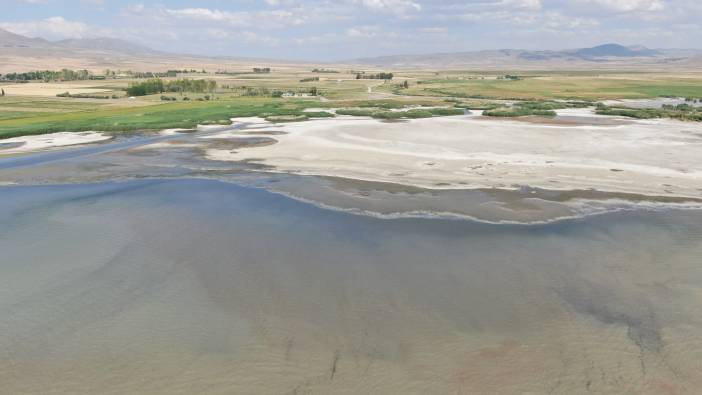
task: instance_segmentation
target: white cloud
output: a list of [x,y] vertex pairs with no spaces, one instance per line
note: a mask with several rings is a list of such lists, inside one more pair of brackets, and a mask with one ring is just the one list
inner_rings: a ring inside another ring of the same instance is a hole
[[378,33],[377,27],[371,26],[358,26],[354,27],[346,29],[346,36],[352,38],[370,38],[375,37]]
[[238,13],[226,12],[204,8],[186,8],[184,9],[166,9],[165,12],[169,15],[182,18],[210,21],[220,21],[233,22],[239,19],[236,14]]
[[132,4],[127,6],[126,11],[128,13],[135,14],[139,14],[143,12],[145,8],[144,4],[139,3],[137,4]]
[[595,5],[617,12],[648,12],[661,11],[666,8],[662,0],[584,0],[585,3]]
[[415,11],[421,11],[422,8],[420,4],[411,0],[360,0],[360,4],[370,9],[378,11],[395,13],[396,14],[400,14]]
[[56,16],[37,21],[0,23],[0,27],[17,34],[33,37],[38,36],[55,39],[78,38],[82,38],[90,35],[91,31],[90,27],[86,24],[82,22],[70,21],[60,16]]
[[81,4],[95,7],[104,7],[105,5],[105,0],[80,0],[80,2]]
[[325,44],[338,43],[342,37],[334,33],[325,33],[325,34],[309,36],[299,37],[293,38],[293,42],[299,45],[303,45],[307,46],[312,45],[321,45]]
[[265,36],[256,33],[254,32],[246,31],[241,33],[241,37],[246,43],[253,44],[258,44],[270,46],[276,46],[280,43],[279,39],[273,37]]
[[534,10],[538,10],[542,8],[542,4],[540,0],[502,0],[500,7],[509,7],[515,9]]
[[444,33],[448,32],[448,29],[445,27],[423,27],[425,28],[420,28],[419,31],[423,33],[437,34]]
[[[13,4],[21,12],[2,18],[1,27],[21,34],[55,39],[79,37],[115,36],[169,50],[205,53],[278,56],[282,57],[337,58],[349,57],[353,53],[374,54],[406,52],[428,52],[510,47],[541,49],[575,47],[607,42],[639,43],[649,46],[697,47],[702,39],[699,20],[702,13],[702,0],[239,0],[175,1],[119,0],[0,0]],[[89,20],[95,7],[84,7],[79,14],[66,14],[43,20],[32,18],[32,13],[50,8],[27,4],[60,4],[95,5],[120,9],[113,19],[99,13]],[[374,45],[343,45],[353,43],[366,43]],[[19,19],[23,13],[28,20]]]
[[305,23],[305,16],[292,10],[270,10],[254,12],[243,11],[233,12],[204,8],[185,8],[183,9],[168,9],[162,10],[163,14],[167,16],[194,21],[221,23],[232,26],[243,27],[265,27],[270,28],[296,26],[301,25]]

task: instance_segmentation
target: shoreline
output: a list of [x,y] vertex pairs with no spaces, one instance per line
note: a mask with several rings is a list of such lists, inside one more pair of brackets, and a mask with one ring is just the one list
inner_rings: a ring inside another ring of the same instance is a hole
[[[441,210],[426,209],[418,206],[409,210],[382,211],[359,204],[352,207],[346,206],[340,201],[334,202],[309,197],[278,188],[242,181],[203,176],[188,176],[176,178],[155,177],[146,179],[115,179],[90,182],[57,183],[51,184],[0,184],[0,188],[39,188],[111,185],[117,187],[130,184],[151,184],[187,182],[191,181],[219,183],[233,185],[239,188],[260,190],[324,210],[384,220],[422,219],[433,220],[465,221],[488,225],[529,226],[547,225],[599,216],[629,212],[702,211],[702,198],[694,199],[649,196],[578,190],[566,191],[556,191],[540,190],[536,196],[529,196],[518,190],[508,189],[480,189],[455,191],[460,192],[491,194],[489,202],[499,205],[532,205],[543,202],[544,211],[526,218],[493,216],[489,214],[483,216],[486,202],[478,201],[473,203],[478,210],[475,216],[460,210]],[[323,180],[327,177],[290,175],[290,182],[300,181],[299,177],[309,177],[314,180]],[[393,191],[394,199],[388,199],[386,203],[397,203],[398,194],[407,197],[407,192]],[[560,214],[549,213],[553,208],[552,203],[560,207]],[[411,192],[417,194],[432,194],[432,189]],[[337,182],[357,181],[337,178]]]
[[[314,120],[301,123],[272,123],[256,117],[232,118],[232,126],[203,126],[192,129],[170,129],[159,132],[153,140],[120,145],[119,141],[103,146],[110,152],[119,152],[119,157],[106,160],[103,164],[121,163],[136,167],[109,172],[81,173],[68,179],[60,175],[76,171],[73,164],[55,165],[49,173],[39,167],[31,171],[7,174],[4,185],[84,183],[142,178],[167,179],[168,170],[144,174],[144,169],[191,168],[175,177],[219,180],[258,187],[328,209],[383,218],[451,218],[501,224],[531,224],[548,223],[625,210],[702,209],[702,171],[694,162],[694,152],[702,140],[702,133],[675,129],[681,124],[658,121],[643,121],[625,125],[589,125],[567,126],[525,123],[503,119],[491,120],[473,116],[440,117],[389,123],[369,118],[340,116],[334,119]],[[651,159],[652,152],[661,148],[674,150],[677,156]],[[567,115],[587,119],[588,112],[569,110]],[[92,131],[84,144],[90,144],[89,138],[111,138]],[[33,154],[26,152],[29,163]]]

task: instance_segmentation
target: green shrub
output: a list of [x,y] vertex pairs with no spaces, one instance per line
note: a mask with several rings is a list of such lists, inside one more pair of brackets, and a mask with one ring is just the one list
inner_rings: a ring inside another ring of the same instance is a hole
[[555,111],[551,110],[536,110],[521,108],[509,108],[504,107],[500,108],[483,111],[483,115],[487,116],[496,117],[511,117],[532,116],[536,116],[553,117],[557,115]]
[[266,120],[270,122],[295,122],[304,121],[309,119],[308,116],[303,114],[304,115],[272,115],[265,117],[265,121]]
[[335,114],[325,111],[313,111],[311,112],[304,112],[304,116],[305,115],[311,118],[326,118],[335,117]]
[[361,109],[347,108],[345,109],[340,109],[335,112],[339,115],[360,116],[372,116],[374,112],[377,112],[377,110],[371,109]]
[[431,108],[433,109],[428,109],[428,110],[432,115],[439,116],[445,116],[464,115],[464,109],[460,108]]

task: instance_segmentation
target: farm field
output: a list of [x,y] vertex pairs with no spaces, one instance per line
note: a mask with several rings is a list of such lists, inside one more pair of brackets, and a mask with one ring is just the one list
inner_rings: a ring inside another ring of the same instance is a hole
[[702,97],[702,74],[678,75],[647,73],[624,74],[620,73],[591,75],[587,73],[574,73],[569,75],[562,73],[535,73],[513,74],[507,72],[503,75],[516,75],[519,79],[497,79],[495,75],[485,75],[457,73],[442,73],[426,79],[418,79],[414,85],[403,93],[410,95],[443,96],[470,98],[534,100],[560,99],[591,100],[651,98],[664,96],[693,97]]
[[[4,84],[6,96],[0,98],[0,138],[63,131],[99,130],[112,132],[172,128],[190,128],[200,123],[222,123],[232,117],[263,115],[300,116],[303,109],[313,107],[330,108],[385,105],[390,102],[400,106],[407,105],[452,106],[455,102],[467,107],[494,106],[504,101],[527,100],[537,101],[568,100],[591,101],[652,98],[672,96],[702,98],[702,74],[691,73],[675,75],[664,73],[616,73],[562,72],[544,73],[532,72],[517,75],[512,72],[398,71],[392,81],[356,79],[355,71],[340,68],[334,73],[318,73],[306,68],[287,69],[260,74],[243,71],[215,74],[182,75],[177,79],[213,79],[217,87],[211,95],[190,92],[166,93],[172,101],[164,101],[161,94],[129,98],[124,90],[139,79],[66,82],[33,82],[22,84]],[[272,97],[274,91],[291,92],[290,97]],[[318,92],[315,97],[306,94],[311,88]],[[72,97],[56,97],[67,92]],[[163,78],[168,82],[177,78]],[[504,76],[516,76],[513,80]]]

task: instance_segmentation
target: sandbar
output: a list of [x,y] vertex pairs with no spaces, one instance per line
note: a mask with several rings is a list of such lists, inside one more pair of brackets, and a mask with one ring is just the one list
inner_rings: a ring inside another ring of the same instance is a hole
[[61,132],[48,134],[24,136],[0,140],[0,155],[20,154],[53,148],[92,143],[104,141],[112,139],[112,136],[100,132],[88,131],[86,132]]

